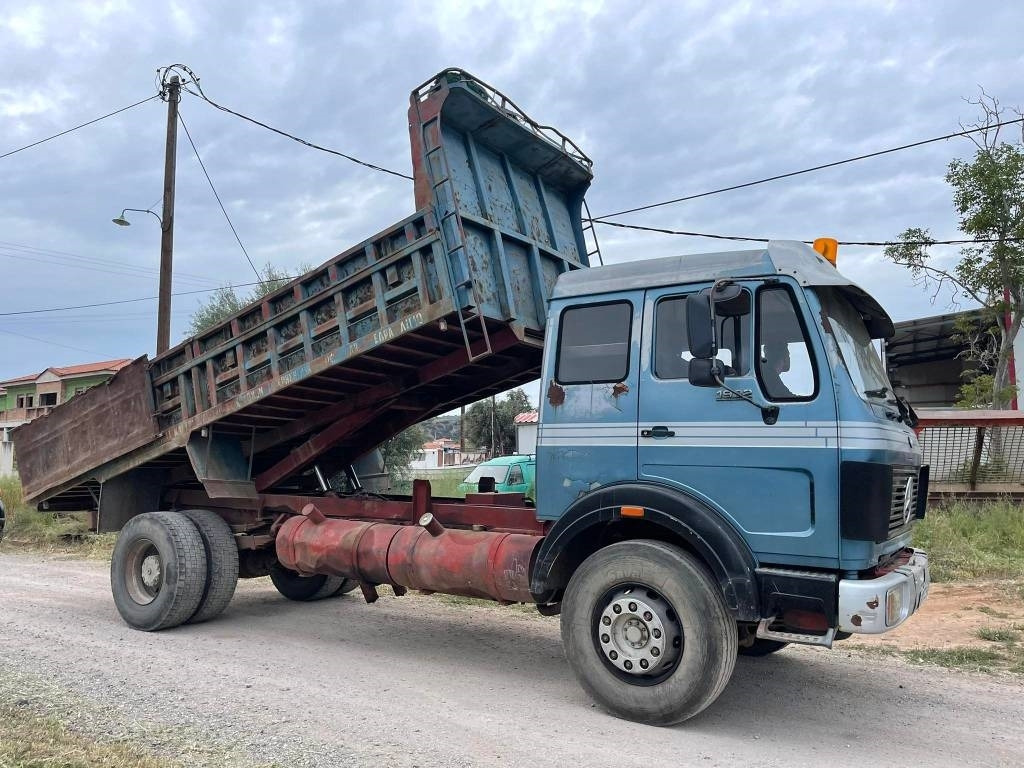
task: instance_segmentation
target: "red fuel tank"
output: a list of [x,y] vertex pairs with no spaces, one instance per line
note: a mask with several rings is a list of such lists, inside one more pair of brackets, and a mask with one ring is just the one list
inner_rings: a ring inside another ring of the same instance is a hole
[[279,528],[276,538],[277,557],[284,566],[303,574],[327,574],[347,577],[373,584],[390,584],[416,589],[509,602],[532,602],[529,586],[532,556],[543,537],[534,535],[443,528],[430,514],[424,515],[419,525],[398,525],[327,518],[317,512],[288,518]]

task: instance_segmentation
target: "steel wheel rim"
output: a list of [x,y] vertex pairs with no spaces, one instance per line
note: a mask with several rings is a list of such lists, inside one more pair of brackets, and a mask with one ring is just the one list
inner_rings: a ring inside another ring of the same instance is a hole
[[684,637],[683,627],[674,608],[662,594],[642,584],[630,583],[615,586],[605,592],[595,605],[592,617],[593,637],[596,650],[606,668],[620,679],[631,684],[643,686],[659,684],[674,672],[682,656]]
[[163,583],[164,569],[160,555],[154,543],[147,539],[138,539],[130,547],[127,553],[125,563],[125,584],[129,595],[133,601],[141,605],[149,605],[159,594]]

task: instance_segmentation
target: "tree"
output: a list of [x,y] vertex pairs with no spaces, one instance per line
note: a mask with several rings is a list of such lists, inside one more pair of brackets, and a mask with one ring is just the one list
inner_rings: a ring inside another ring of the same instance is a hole
[[425,439],[425,431],[421,425],[414,425],[386,441],[379,446],[385,471],[388,473],[393,483],[405,479],[408,472],[410,462],[422,450]]
[[[932,258],[931,249],[935,242],[927,229],[909,228],[901,234],[898,241],[885,248],[886,257],[910,270],[917,284],[934,291],[933,300],[947,286],[982,306],[987,323],[998,341],[995,355],[985,354],[982,347],[968,342],[966,357],[977,365],[961,389],[959,404],[1007,408],[1016,390],[1010,383],[1008,366],[1014,342],[1024,318],[1024,124],[1017,122],[1014,129],[1022,132],[1011,143],[1001,139],[1004,110],[996,99],[982,90],[980,98],[967,101],[982,111],[981,119],[970,128],[980,129],[969,137],[976,147],[970,160],[956,159],[949,164],[945,179],[952,188],[954,206],[959,218],[959,229],[973,241],[961,249],[959,260],[951,270],[942,267]],[[1019,110],[1012,110],[1019,118],[1024,116]]]
[[[239,295],[232,285],[228,284],[217,289],[210,298],[193,313],[190,320],[189,335],[194,336],[222,322],[238,312],[246,306],[279,288],[295,277],[268,263],[264,268],[261,279],[248,295]],[[308,271],[312,267],[301,265],[298,269],[299,274]]]
[[527,396],[519,389],[513,389],[507,393],[504,399],[490,398],[473,404],[466,412],[465,427],[467,448],[485,448],[494,456],[506,455],[514,452],[516,441],[514,417],[532,409]]

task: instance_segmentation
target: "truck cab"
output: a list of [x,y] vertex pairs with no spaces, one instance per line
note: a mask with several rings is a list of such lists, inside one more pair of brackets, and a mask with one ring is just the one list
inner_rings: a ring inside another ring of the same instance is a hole
[[597,547],[638,536],[670,541],[693,551],[715,575],[741,628],[740,645],[757,652],[789,641],[825,645],[850,633],[879,633],[897,626],[916,609],[928,591],[927,556],[910,548],[914,520],[924,515],[928,481],[909,408],[896,399],[873,342],[892,333],[892,320],[872,297],[847,279],[821,253],[799,242],[771,242],[763,249],[639,261],[564,274],[555,287],[550,306],[537,451],[538,517],[554,522],[540,553],[532,589],[555,600],[568,575]]

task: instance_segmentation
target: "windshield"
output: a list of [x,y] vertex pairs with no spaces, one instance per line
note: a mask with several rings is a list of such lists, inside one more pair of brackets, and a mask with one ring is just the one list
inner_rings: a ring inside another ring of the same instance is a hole
[[477,484],[482,477],[493,477],[496,484],[500,484],[504,482],[508,473],[509,465],[489,465],[483,464],[476,467],[466,478],[463,482],[471,484]]
[[894,400],[894,395],[878,352],[874,346],[863,320],[858,312],[837,288],[817,288],[816,292],[829,322],[830,329],[844,363],[858,392],[862,397],[879,400]]

